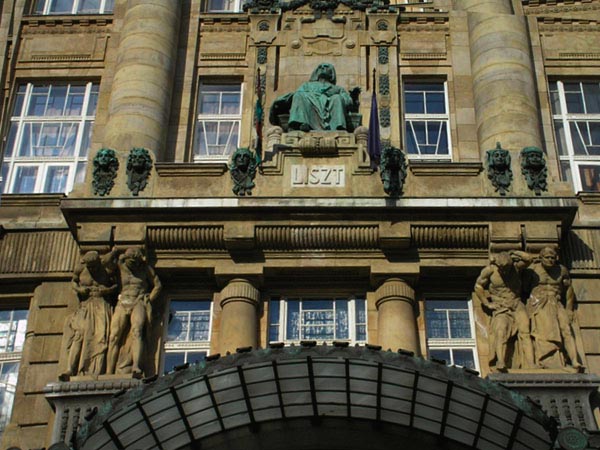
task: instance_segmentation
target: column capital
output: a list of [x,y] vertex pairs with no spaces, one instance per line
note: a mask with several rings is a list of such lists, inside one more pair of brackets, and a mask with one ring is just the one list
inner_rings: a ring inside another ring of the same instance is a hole
[[260,296],[260,292],[254,287],[250,281],[240,278],[235,278],[230,281],[223,289],[221,292],[221,301],[220,303],[221,307],[231,302],[244,302],[249,303],[255,306],[258,306]]
[[404,280],[400,278],[390,278],[383,283],[375,292],[376,298],[376,306],[378,310],[384,302],[392,300],[399,301],[405,301],[413,305],[415,302],[415,293],[413,288]]

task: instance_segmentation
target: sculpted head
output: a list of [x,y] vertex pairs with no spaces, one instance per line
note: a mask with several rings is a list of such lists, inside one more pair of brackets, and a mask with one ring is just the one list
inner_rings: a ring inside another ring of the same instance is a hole
[[123,262],[128,268],[133,269],[140,266],[144,263],[144,256],[139,248],[128,248],[121,257]]
[[101,263],[99,253],[96,251],[88,251],[83,255],[81,260],[82,264],[86,266],[88,269],[92,269],[98,267]]
[[502,252],[495,256],[494,263],[498,268],[500,272],[504,274],[509,273],[513,266],[513,261],[511,255],[507,252]]
[[133,171],[138,173],[142,173],[148,171],[152,168],[152,160],[147,150],[143,148],[133,148],[130,153],[128,159],[127,167],[128,171]]
[[539,168],[544,166],[545,164],[543,157],[543,152],[540,148],[536,147],[527,147],[522,150],[522,154],[524,158],[524,162],[526,167],[535,168]]
[[316,67],[311,76],[309,81],[326,81],[332,84],[336,84],[337,79],[336,77],[336,73],[335,69],[333,65],[329,63],[321,63]]
[[555,249],[551,247],[546,247],[541,250],[539,254],[541,263],[545,268],[549,268],[556,265],[558,261],[558,255]]

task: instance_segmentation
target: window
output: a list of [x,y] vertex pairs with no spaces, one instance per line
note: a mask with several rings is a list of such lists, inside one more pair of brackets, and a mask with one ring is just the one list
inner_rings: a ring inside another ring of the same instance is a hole
[[573,184],[576,191],[600,191],[600,83],[596,81],[556,81],[550,83],[550,93],[553,115],[556,140],[563,179],[570,180]]
[[208,12],[238,12],[242,11],[242,6],[244,2],[243,0],[208,0]]
[[3,433],[10,420],[15,394],[20,360],[25,340],[28,312],[27,310],[5,310],[0,312],[0,441]]
[[269,341],[290,343],[305,340],[332,341],[348,341],[354,343],[367,343],[366,304],[365,299],[352,297],[320,298],[272,298],[269,304]]
[[174,367],[188,362],[193,363],[204,359],[208,353],[210,348],[211,316],[211,308],[212,302],[208,300],[189,301],[170,300],[169,323],[164,348],[164,371],[170,371]]
[[113,13],[114,0],[36,0],[34,3],[33,14],[47,15],[54,14],[94,14]]
[[217,160],[226,161],[239,145],[239,133],[241,118],[241,84],[217,84],[201,83],[198,100],[198,113],[194,147],[194,160]]
[[98,95],[98,85],[90,83],[51,84],[43,83],[19,85],[16,95],[2,169],[2,179],[4,183],[4,193],[68,193],[75,182],[83,181]]
[[409,159],[432,160],[450,160],[450,135],[446,82],[411,82],[404,82],[404,109],[406,147]]
[[462,300],[427,300],[425,311],[427,338],[427,344],[429,356],[437,359],[444,360],[450,365],[456,365],[478,370],[478,366],[476,354],[476,346],[472,308],[470,301]]

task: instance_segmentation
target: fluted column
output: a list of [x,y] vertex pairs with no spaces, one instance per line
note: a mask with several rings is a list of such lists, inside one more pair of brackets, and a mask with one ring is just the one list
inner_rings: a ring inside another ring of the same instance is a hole
[[180,2],[172,0],[127,0],[125,14],[117,54],[117,64],[113,82],[109,108],[109,117],[104,138],[104,146],[127,152],[133,147],[142,147],[154,152],[156,158],[160,159],[165,148],[177,51],[180,9]]
[[224,354],[226,351],[234,352],[237,348],[250,346],[256,349],[258,341],[257,331],[258,321],[257,311],[259,302],[260,294],[258,290],[248,281],[244,279],[233,279],[229,283],[221,292],[221,303],[222,312],[219,338],[220,353]]
[[456,4],[468,13],[468,21],[476,119],[478,131],[478,142],[483,156],[486,150],[495,148],[496,142],[500,142],[503,148],[511,150],[519,150],[527,146],[541,147],[540,125],[533,63],[529,44],[530,40],[525,18],[514,14],[509,0],[462,0]]
[[379,287],[375,293],[376,297],[376,305],[378,312],[378,341],[384,350],[391,349],[395,351],[400,348],[406,350],[413,351],[416,355],[420,355],[420,349],[418,337],[415,310],[415,298],[414,289],[403,280],[398,278],[391,278],[386,281]]

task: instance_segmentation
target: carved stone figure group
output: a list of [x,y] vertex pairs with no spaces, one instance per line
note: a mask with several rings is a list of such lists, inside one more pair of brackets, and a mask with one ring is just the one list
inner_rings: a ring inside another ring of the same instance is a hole
[[80,266],[75,270],[72,280],[72,286],[79,298],[78,309],[66,320],[63,341],[63,348],[66,355],[66,367],[59,377],[63,380],[68,380],[72,375],[131,374],[135,376],[142,376],[144,372],[142,361],[146,333],[152,319],[152,306],[161,291],[161,283],[151,266],[146,261],[140,249],[128,248],[123,252],[115,249],[101,257],[97,251],[88,251],[83,255]]
[[476,282],[474,290],[483,307],[491,316],[489,331],[490,357],[490,367],[498,371],[505,371],[509,369],[556,369],[569,366],[578,371],[583,369],[578,359],[573,328],[575,297],[567,269],[558,263],[558,256],[556,250],[550,247],[544,247],[537,258],[523,251],[502,252],[494,257],[489,265],[484,268]]

